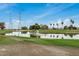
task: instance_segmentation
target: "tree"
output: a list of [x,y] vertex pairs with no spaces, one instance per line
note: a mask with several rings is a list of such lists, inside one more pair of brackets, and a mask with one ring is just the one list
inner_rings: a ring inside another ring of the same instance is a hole
[[74,26],[73,29],[77,30],[76,29],[78,28]]
[[72,26],[74,24],[74,20],[71,19],[70,21]]
[[54,25],[56,24],[53,24],[53,28],[54,30]]
[[50,22],[50,28],[52,28],[52,24]]
[[40,29],[40,25],[36,23],[33,25],[31,25],[29,29],[34,30],[39,30]]
[[58,29],[58,25],[60,24],[56,23]]
[[61,22],[63,28],[63,26],[64,22]]
[[22,30],[26,30],[29,29],[25,26],[21,27]]
[[70,25],[68,28],[71,30],[72,28],[73,30],[73,25]]
[[66,26],[64,26],[64,29],[68,29],[68,27]]
[[73,23],[74,25],[74,20],[70,19],[72,20],[70,20],[71,24],[69,27],[69,29],[74,29]]
[[43,29],[48,29],[48,26],[46,25],[41,25],[40,28]]
[[4,22],[0,22],[0,28],[2,31],[5,27],[5,23]]

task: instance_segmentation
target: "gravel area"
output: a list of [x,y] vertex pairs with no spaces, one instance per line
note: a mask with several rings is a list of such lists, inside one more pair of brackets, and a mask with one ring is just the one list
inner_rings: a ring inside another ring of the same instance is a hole
[[18,44],[8,45],[0,45],[0,55],[3,56],[79,56],[79,48],[73,48],[67,47],[53,46],[49,46],[41,45],[30,43],[24,44],[26,43],[16,43]]

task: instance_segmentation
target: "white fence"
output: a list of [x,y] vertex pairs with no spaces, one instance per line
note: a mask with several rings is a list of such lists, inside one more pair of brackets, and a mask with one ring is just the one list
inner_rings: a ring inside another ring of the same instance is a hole
[[[79,34],[74,35],[71,37],[70,35],[58,34],[44,34],[36,33],[36,36],[40,36],[40,38],[47,39],[79,39]],[[35,34],[33,33],[28,32],[26,33],[17,32],[14,32],[5,34],[7,36],[14,36],[27,37],[31,37],[31,34]]]
[[40,38],[49,39],[79,39],[79,34],[74,35],[71,37],[70,35],[58,34],[40,34]]
[[5,34],[7,36],[15,36],[26,37],[30,37],[30,33],[29,32],[25,33],[17,32],[14,32]]

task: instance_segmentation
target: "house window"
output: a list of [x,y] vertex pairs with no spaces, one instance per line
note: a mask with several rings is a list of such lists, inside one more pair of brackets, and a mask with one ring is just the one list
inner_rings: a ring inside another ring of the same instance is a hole
[[52,35],[49,36],[52,37]]

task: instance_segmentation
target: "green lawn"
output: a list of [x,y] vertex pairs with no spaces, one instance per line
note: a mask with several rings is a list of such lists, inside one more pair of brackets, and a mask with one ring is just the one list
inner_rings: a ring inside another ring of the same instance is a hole
[[5,33],[9,33],[13,31],[11,30],[3,29],[5,30],[0,30],[0,35],[4,35]]
[[[39,30],[40,33],[45,33],[50,34],[54,33],[55,34],[79,34],[79,30],[78,29],[76,30],[64,30],[60,29],[56,30],[50,29],[52,30]],[[14,30],[3,29],[5,30],[0,30],[0,34],[3,34],[8,33],[13,31]],[[34,30],[19,30],[21,31],[28,32],[26,31],[33,32],[37,32]]]
[[[52,45],[50,46],[54,45],[59,46],[63,46],[74,47],[78,47],[79,49],[79,40],[71,40],[65,39],[67,40],[63,39],[65,40],[61,39],[44,39],[36,38],[32,38],[18,37],[10,37],[4,36],[0,36],[0,45],[13,44],[15,44],[20,41],[17,41],[20,40],[21,40],[20,43],[21,42],[24,43],[22,42],[27,43],[32,43],[44,45]],[[18,39],[16,40],[14,39]]]
[[[10,37],[2,35],[0,35],[0,45],[7,44],[14,44],[18,42],[18,41],[17,40],[20,40],[23,42],[28,43],[26,42],[39,44],[46,45],[51,45],[64,46],[75,47],[79,47],[79,40],[72,40],[68,39],[70,40],[66,39],[67,40],[63,39],[65,40],[61,39],[56,40],[58,39],[43,39],[37,38],[39,39],[35,38],[30,38],[16,37]],[[79,31],[79,30],[71,30],[72,31],[68,30],[40,30],[40,32],[44,33],[42,32],[47,33],[65,33],[69,32],[70,34],[70,32],[74,33],[75,32],[79,33],[78,31]],[[12,31],[9,30],[0,30],[0,34],[2,34],[7,33]],[[16,41],[15,39],[16,39],[17,39]]]
[[42,39],[30,38],[32,39],[24,40],[26,42],[30,42],[38,44],[49,45],[53,45],[62,46],[75,47],[79,47],[79,40],[75,40],[71,39],[73,40],[69,39],[63,39],[65,40],[61,39]]
[[62,30],[39,30],[40,33],[46,33],[49,34],[47,33],[53,34],[51,33],[58,34],[64,34],[62,33],[67,34],[79,34],[79,30],[64,30],[60,29]]
[[14,38],[9,37],[0,35],[0,45],[4,45],[13,44],[17,43],[19,41],[14,40]]
[[[48,29],[44,30],[41,30],[40,28],[39,32],[42,33],[52,34],[52,33],[56,34],[54,33],[59,34],[64,34],[62,33],[67,34],[79,34],[79,29],[75,30],[71,29],[73,30],[65,29],[59,29],[55,30],[51,29],[47,30]],[[22,31],[25,32],[29,31],[30,32],[36,32],[36,30],[20,30],[22,33]]]

